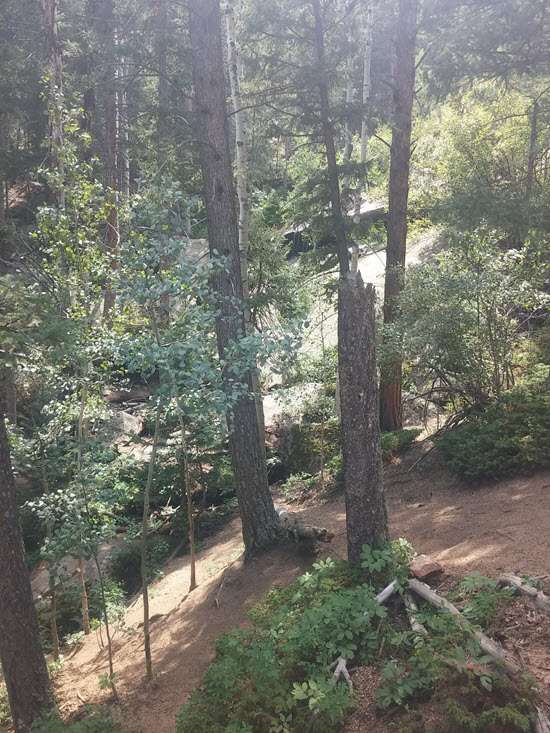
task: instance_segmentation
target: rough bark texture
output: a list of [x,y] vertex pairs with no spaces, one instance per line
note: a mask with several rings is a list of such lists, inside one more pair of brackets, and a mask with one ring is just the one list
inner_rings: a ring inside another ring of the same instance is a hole
[[340,395],[342,423],[341,437],[345,478],[345,488],[348,559],[353,564],[359,564],[362,544],[378,547],[388,539],[387,515],[383,485],[379,428],[378,397],[375,345],[374,287],[370,285],[364,286],[359,272],[355,279],[340,278],[338,316]]
[[[384,306],[384,323],[392,323],[397,317],[396,301],[403,288],[406,251],[407,225],[407,210],[409,187],[409,165],[411,149],[411,126],[415,76],[415,55],[418,0],[399,0],[399,12],[395,68],[393,83],[394,112],[393,116],[390,171]],[[380,391],[381,406],[380,413],[382,430],[387,431],[402,429],[401,372],[403,366],[397,354],[383,370]]]
[[37,623],[29,578],[26,566],[22,534],[20,527],[15,485],[11,464],[4,415],[0,413],[0,633],[0,657],[5,678],[14,725],[17,731],[24,731],[45,712],[54,705],[45,661],[40,643]]
[[370,285],[364,286],[360,274],[351,273],[345,229],[342,216],[339,184],[329,100],[324,45],[323,23],[319,0],[312,0],[317,56],[319,64],[319,88],[321,119],[326,150],[329,184],[340,273],[338,304],[338,349],[342,447],[344,470],[348,558],[351,564],[358,564],[363,543],[376,547],[388,538],[387,515],[382,480],[381,451],[380,445],[374,323],[374,288]]
[[[215,285],[219,300],[220,312],[217,322],[217,337],[219,353],[223,359],[231,342],[236,341],[245,330],[242,302],[243,295],[238,243],[239,242],[230,151],[221,31],[221,16],[219,0],[189,0],[193,75],[200,157],[207,214],[210,252],[216,250],[221,256],[230,258],[229,272],[223,272],[216,276]],[[247,555],[263,550],[280,537],[280,526],[269,490],[265,460],[257,421],[254,401],[249,395],[239,397],[230,423],[230,449],[235,476],[237,496],[243,529],[243,536]],[[225,388],[230,389],[229,374],[224,374]],[[249,393],[252,392],[250,373],[247,377]]]
[[[113,5],[113,0],[104,0],[103,14],[107,56],[110,60],[106,73],[105,112],[106,136],[106,156],[107,186],[111,192],[110,200],[111,208],[107,219],[106,242],[106,247],[110,260],[111,269],[115,271],[118,267],[118,255],[119,235],[117,202],[118,176],[117,153],[117,133],[118,121],[115,54],[116,40],[116,32]],[[104,318],[110,319],[109,313],[115,302],[115,291],[107,290],[104,297]]]

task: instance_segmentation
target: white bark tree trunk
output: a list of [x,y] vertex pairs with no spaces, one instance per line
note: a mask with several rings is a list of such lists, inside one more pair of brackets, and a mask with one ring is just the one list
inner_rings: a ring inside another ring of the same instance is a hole
[[54,193],[57,205],[61,207],[65,207],[65,189],[62,181],[64,169],[63,154],[63,105],[62,101],[63,89],[61,49],[58,37],[58,11],[57,0],[45,0],[45,18],[51,69],[50,74],[50,84],[52,109],[50,121],[51,122],[52,164],[61,179]]
[[[236,187],[239,205],[238,223],[240,264],[245,304],[244,316],[247,334],[253,333],[254,329],[250,309],[247,303],[250,293],[248,274],[248,244],[250,204],[248,189],[248,167],[245,120],[240,85],[241,66],[235,24],[235,8],[236,0],[227,0],[225,4],[225,10],[229,73],[235,130]],[[265,450],[265,422],[259,373],[255,368],[251,373],[256,411],[262,446]]]

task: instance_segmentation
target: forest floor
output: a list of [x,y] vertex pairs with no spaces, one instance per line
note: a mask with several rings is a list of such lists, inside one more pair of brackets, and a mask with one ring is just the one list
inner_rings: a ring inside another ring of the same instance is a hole
[[[243,550],[239,519],[233,519],[197,552],[197,589],[188,595],[189,557],[175,559],[165,569],[165,575],[151,587],[151,637],[155,678],[148,686],[143,683],[144,669],[143,642],[141,631],[142,607],[140,598],[129,608],[125,618],[126,630],[117,629],[114,635],[115,667],[119,677],[117,685],[128,730],[145,733],[171,733],[175,714],[196,687],[213,657],[212,640],[237,625],[247,626],[246,610],[261,599],[273,583],[286,584],[308,568],[315,558],[295,545],[281,547],[243,567],[241,555]],[[496,577],[505,570],[534,575],[544,574],[550,566],[550,469],[530,477],[485,484],[475,488],[461,485],[442,464],[434,450],[409,472],[423,448],[417,445],[384,470],[392,537],[407,537],[417,552],[431,555],[440,562],[451,576],[462,577],[473,571]],[[85,704],[105,703],[110,695],[99,688],[98,676],[107,670],[107,652],[98,631],[93,633],[76,651],[65,655],[66,663],[54,680],[63,715],[69,717]],[[289,508],[302,514],[307,523],[324,526],[336,533],[333,542],[319,547],[318,556],[345,557],[345,513],[343,496],[324,501],[314,498]],[[526,628],[520,653],[550,700],[550,621],[543,631],[539,620],[524,612],[519,620]],[[374,712],[374,703],[366,693],[347,730],[358,732]],[[368,670],[359,670],[357,689],[376,689]],[[367,730],[376,730],[372,719]]]

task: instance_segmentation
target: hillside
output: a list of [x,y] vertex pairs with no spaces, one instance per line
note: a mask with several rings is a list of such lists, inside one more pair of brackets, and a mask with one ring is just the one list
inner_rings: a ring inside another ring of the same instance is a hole
[[[237,625],[247,625],[246,610],[261,599],[273,584],[287,584],[311,565],[313,558],[290,544],[244,566],[240,557],[243,550],[239,519],[233,519],[197,553],[198,588],[187,596],[189,577],[188,558],[177,558],[166,567],[164,577],[152,586],[151,603],[153,666],[157,675],[150,685],[143,684],[143,644],[141,635],[118,631],[115,637],[115,666],[120,675],[118,687],[128,731],[148,733],[171,733],[175,714],[198,684],[213,656],[212,640]],[[496,578],[501,572],[518,570],[529,575],[543,574],[550,565],[550,470],[528,477],[470,487],[459,485],[433,452],[409,473],[408,469],[418,458],[418,447],[414,447],[399,460],[384,469],[392,537],[407,537],[418,552],[430,554],[442,564],[452,579],[476,571]],[[75,652],[67,656],[67,663],[54,680],[64,716],[70,716],[87,704],[108,700],[109,694],[99,690],[98,677],[106,666],[106,653],[96,632]],[[317,546],[320,556],[345,557],[345,510],[342,496],[328,501],[310,500],[306,507],[292,506],[292,511],[300,511],[308,522],[328,527],[336,535],[331,544]],[[550,653],[544,627],[535,625],[539,632],[529,636],[521,648],[522,656],[550,700]],[[125,622],[129,630],[138,630],[143,616],[139,599],[127,612]]]

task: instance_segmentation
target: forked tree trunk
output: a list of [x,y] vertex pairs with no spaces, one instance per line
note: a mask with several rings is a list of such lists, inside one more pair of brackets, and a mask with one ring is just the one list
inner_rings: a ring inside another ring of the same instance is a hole
[[[103,16],[107,59],[105,106],[106,141],[106,160],[107,186],[110,191],[109,203],[111,207],[107,218],[106,239],[106,248],[110,261],[111,270],[116,271],[118,267],[118,257],[119,235],[117,200],[118,180],[117,149],[118,121],[116,66],[115,56],[116,52],[116,31],[113,4],[113,0],[104,0]],[[111,311],[115,302],[115,292],[109,288],[104,294],[104,308],[103,315],[106,320],[111,320]]]
[[[229,258],[229,271],[218,272],[214,279],[220,310],[216,325],[219,355],[225,360],[227,351],[245,331],[243,308],[243,288],[239,257],[239,239],[230,151],[222,45],[220,0],[189,0],[193,76],[199,148],[207,216],[210,252]],[[280,537],[280,526],[268,487],[267,472],[262,440],[259,432],[254,401],[249,397],[252,392],[251,376],[249,372],[245,377],[249,393],[238,399],[228,420],[230,449],[235,477],[237,497],[242,524],[244,543],[247,556],[265,549]],[[228,394],[232,394],[231,376],[226,367],[223,372],[224,388]]]
[[[239,233],[239,247],[243,295],[245,302],[244,315],[247,334],[254,334],[254,327],[248,302],[250,295],[248,272],[249,225],[250,211],[250,200],[248,190],[248,166],[245,118],[240,88],[240,65],[239,48],[237,40],[234,11],[236,0],[227,0],[225,7],[229,75],[233,110],[233,115],[235,122],[235,142],[236,186],[239,205],[238,223]],[[259,430],[265,452],[265,422],[259,370],[253,369],[251,375]]]
[[311,0],[315,23],[315,35],[319,72],[319,91],[321,115],[326,151],[331,200],[340,269],[338,308],[338,353],[341,421],[341,440],[343,457],[348,557],[350,563],[359,564],[362,544],[379,547],[388,537],[387,517],[382,480],[381,455],[378,414],[378,398],[375,350],[374,309],[374,289],[371,285],[365,286],[359,273],[350,272],[349,255],[341,212],[338,176],[330,111],[324,44],[324,30],[319,0]]
[[[403,289],[406,251],[407,227],[407,210],[409,187],[409,174],[411,145],[412,108],[413,104],[415,75],[415,58],[418,0],[399,0],[399,12],[395,68],[393,81],[394,99],[389,190],[389,197],[384,304],[384,323],[389,324],[394,322],[398,316],[397,300]],[[380,390],[380,417],[382,431],[392,431],[402,428],[402,366],[400,354],[396,353],[390,356],[382,371]]]
[[20,526],[15,484],[11,464],[4,415],[0,413],[0,625],[0,655],[15,731],[27,731],[33,723],[54,706],[46,665],[41,646],[30,582],[26,566],[22,533]]

